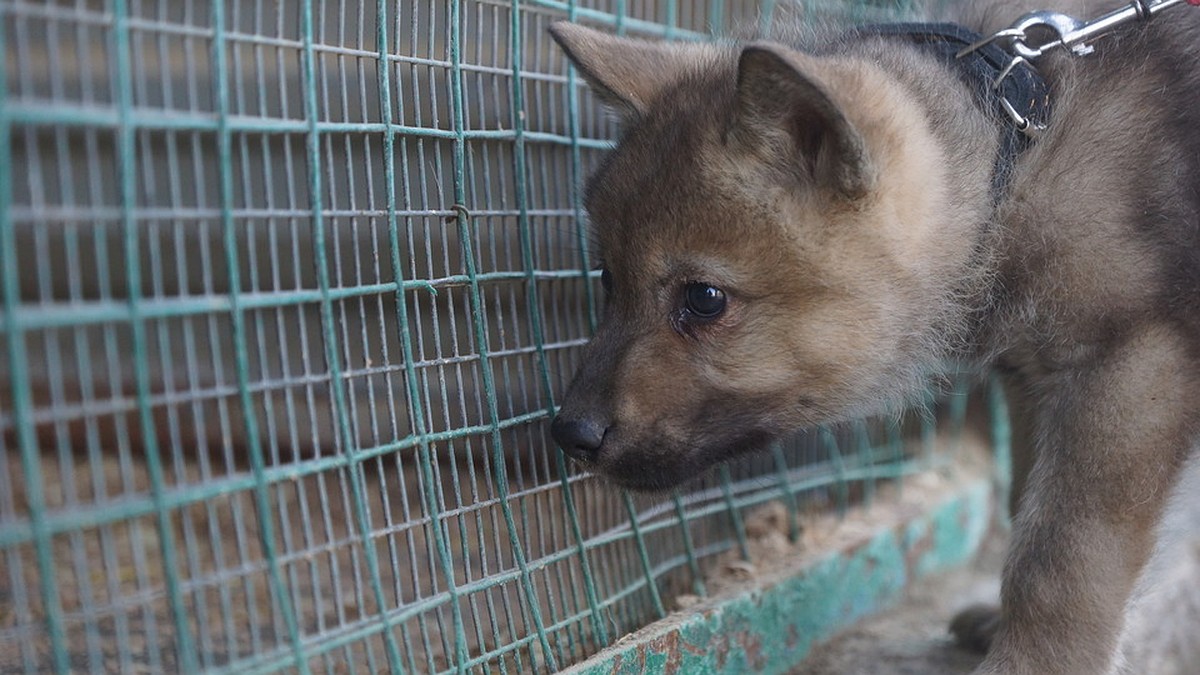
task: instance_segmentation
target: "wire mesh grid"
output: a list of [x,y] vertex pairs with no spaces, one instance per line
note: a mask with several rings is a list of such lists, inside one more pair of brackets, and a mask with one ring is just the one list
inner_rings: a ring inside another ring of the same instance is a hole
[[[930,459],[904,454],[900,421],[863,423],[798,439],[665,498],[619,494],[566,464],[545,433],[555,402],[595,324],[598,309],[577,187],[611,142],[615,129],[545,36],[549,22],[570,18],[649,38],[700,39],[771,18],[773,0],[408,0],[375,2],[232,0],[0,0],[0,309],[0,671],[242,672],[379,670],[433,672],[555,670],[573,664],[664,613],[677,593],[705,593],[705,568],[721,556],[746,552],[746,512],[773,499],[785,502],[793,535],[801,512],[869,498],[876,481],[910,472]],[[903,15],[905,4],[800,3],[802,18],[822,11],[855,19]],[[949,419],[961,423],[964,399],[952,396]]]

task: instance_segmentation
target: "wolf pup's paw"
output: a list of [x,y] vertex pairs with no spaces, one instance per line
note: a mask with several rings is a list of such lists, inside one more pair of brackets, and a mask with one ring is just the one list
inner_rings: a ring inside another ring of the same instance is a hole
[[962,647],[980,654],[988,652],[999,626],[1001,614],[1000,607],[993,605],[973,605],[959,612],[950,623],[950,632],[954,635],[956,642]]

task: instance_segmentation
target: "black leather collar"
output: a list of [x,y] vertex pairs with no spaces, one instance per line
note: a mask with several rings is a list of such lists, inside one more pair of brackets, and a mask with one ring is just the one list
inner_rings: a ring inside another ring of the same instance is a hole
[[958,58],[959,52],[983,39],[981,35],[956,24],[946,23],[898,23],[859,26],[850,35],[866,37],[873,36],[902,38],[934,54],[946,62],[952,64],[972,91],[979,106],[992,114],[1001,128],[1001,145],[993,175],[993,199],[998,202],[1005,191],[1016,158],[1033,140],[1013,122],[1002,104],[1006,99],[1019,115],[1036,125],[1045,126],[1051,113],[1049,86],[1031,65],[1022,61],[1002,80],[998,88],[993,86],[999,76],[1013,61],[1014,56],[992,41]]

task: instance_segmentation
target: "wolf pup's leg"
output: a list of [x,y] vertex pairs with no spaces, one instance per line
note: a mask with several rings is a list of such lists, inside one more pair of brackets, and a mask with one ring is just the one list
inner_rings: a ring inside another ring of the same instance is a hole
[[[1001,378],[1010,418],[1011,487],[1008,502],[1009,514],[1019,514],[1019,506],[1036,456],[1034,420],[1036,416],[1036,407],[1027,381],[1014,371],[1010,370]],[[994,604],[982,604],[968,607],[955,616],[950,626],[950,631],[962,647],[983,654],[988,650],[999,626],[1000,608]]]
[[1197,429],[1196,405],[1200,398],[1200,376],[1182,338],[1168,328],[1147,328],[1120,342],[1096,363],[1039,376],[1033,385],[1040,401],[1037,420],[1038,452],[1014,527],[1014,535],[1002,582],[1002,613],[996,618],[977,612],[959,617],[960,640],[988,642],[986,633],[995,631],[988,654],[976,675],[1104,674],[1112,671],[1126,604],[1136,581],[1153,548],[1158,521]]
[[1011,486],[1009,508],[1011,515],[1019,513],[1020,502],[1024,493],[1036,455],[1036,432],[1034,427],[1037,407],[1030,390],[1029,382],[1018,374],[1011,373],[1002,378],[1003,387],[1009,410],[1010,420]]

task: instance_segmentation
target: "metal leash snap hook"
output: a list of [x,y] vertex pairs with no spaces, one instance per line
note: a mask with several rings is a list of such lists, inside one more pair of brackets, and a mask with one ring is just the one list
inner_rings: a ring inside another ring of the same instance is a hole
[[[1032,64],[1053,49],[1061,47],[1069,49],[1075,56],[1085,56],[1095,51],[1090,41],[1110,33],[1126,23],[1148,20],[1162,11],[1183,3],[1197,4],[1200,0],[1134,0],[1097,18],[1086,21],[1056,11],[1042,10],[1027,13],[1019,18],[1011,26],[983,39],[959,52],[959,58],[995,42],[1005,42],[1008,51],[1024,58]],[[1037,45],[1031,43],[1031,32],[1048,32],[1051,38]]]
[[[1131,0],[1127,4],[1087,22],[1059,12],[1045,10],[1030,12],[1020,17],[1009,27],[983,38],[959,51],[955,57],[962,58],[998,42],[1011,58],[993,82],[993,89],[999,90],[1005,79],[1021,64],[1036,70],[1036,63],[1050,50],[1066,47],[1074,56],[1085,56],[1095,51],[1091,42],[1130,22],[1149,20],[1162,11],[1184,3],[1200,7],[1200,0]],[[1002,97],[1001,105],[1016,127],[1029,136],[1034,136],[1046,126],[1023,116],[1010,101]],[[1034,44],[1032,39],[1044,36],[1046,41]]]
[[[1028,13],[1020,17],[1009,27],[984,38],[960,51],[956,56],[960,58],[995,42],[1003,42],[1007,50],[1026,62],[1031,64],[1052,48],[1059,46],[1070,46],[1077,55],[1085,55],[1093,49],[1089,46],[1081,43],[1071,46],[1075,39],[1088,24],[1071,16],[1058,12],[1041,10]],[[1044,29],[1053,35],[1052,39],[1035,46],[1030,45],[1030,29]]]
[[[1032,12],[1021,17],[1009,30],[1022,32],[1022,36],[1012,43],[1013,51],[1033,62],[1052,49],[1060,47],[1067,48],[1076,56],[1085,56],[1095,51],[1091,42],[1112,32],[1127,23],[1147,21],[1162,11],[1180,4],[1185,0],[1133,0],[1127,4],[1094,19],[1083,21],[1061,13],[1049,11]],[[1027,44],[1029,29],[1046,28],[1055,37],[1035,48]]]
[[[1077,37],[1082,35],[1089,23],[1063,13],[1043,10],[1028,13],[1019,18],[1010,29],[1021,33],[1021,38],[1013,40],[1011,47],[1013,52],[1029,61],[1035,61],[1051,49],[1060,46],[1068,47],[1075,55],[1082,56],[1090,53],[1095,49]],[[1031,29],[1043,29],[1055,36],[1035,47],[1028,44]]]

